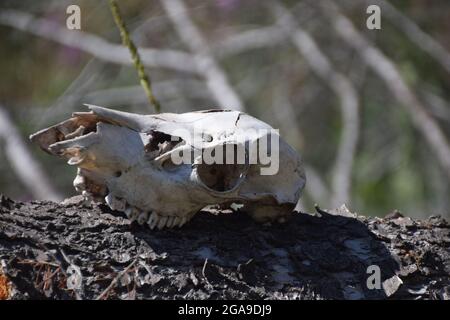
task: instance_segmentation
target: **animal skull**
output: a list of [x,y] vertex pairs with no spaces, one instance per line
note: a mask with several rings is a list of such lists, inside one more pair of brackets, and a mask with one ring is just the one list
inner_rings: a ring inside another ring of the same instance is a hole
[[[70,119],[35,133],[29,138],[47,152],[68,159],[68,164],[78,166],[78,172],[74,182],[75,189],[89,199],[106,202],[111,209],[125,212],[130,219],[142,224],[146,223],[152,228],[182,226],[200,210],[209,205],[220,205],[222,209],[238,203],[257,221],[283,220],[293,211],[306,181],[300,156],[267,124],[242,112],[223,110],[209,110],[179,114],[167,113],[152,115],[140,115],[122,112],[96,106],[88,105],[90,112],[76,112]],[[268,154],[278,153],[278,171],[272,175],[262,174],[268,163],[263,163],[260,153],[250,152],[251,146],[260,146],[269,139]],[[205,161],[207,155],[216,157],[213,163]],[[237,159],[238,150],[243,158]],[[178,161],[180,157],[191,161]],[[225,150],[221,155],[219,147]]]

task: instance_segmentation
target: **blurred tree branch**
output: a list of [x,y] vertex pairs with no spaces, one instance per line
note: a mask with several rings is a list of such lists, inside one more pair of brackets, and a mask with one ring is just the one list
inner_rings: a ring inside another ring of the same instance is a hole
[[385,16],[395,25],[416,45],[422,50],[426,52],[438,62],[439,62],[446,71],[450,73],[450,53],[439,43],[432,37],[421,29],[415,22],[400,11],[388,1],[384,0],[364,0],[368,3],[373,4],[378,4],[381,8],[383,16]]
[[279,44],[286,41],[287,36],[279,26],[268,26],[241,32],[230,36],[212,45],[212,50],[217,58],[224,58],[228,56],[237,54],[254,49],[258,49],[265,48]]
[[204,77],[208,87],[214,96],[220,107],[244,111],[245,108],[243,103],[238,95],[229,83],[226,74],[215,60],[211,53],[207,43],[203,38],[199,30],[195,25],[189,15],[186,7],[182,0],[162,0],[161,3],[173,24],[180,38],[188,47],[194,55],[194,62],[197,69]]
[[[88,53],[102,60],[123,65],[132,65],[129,55],[128,49],[120,45],[111,43],[95,35],[84,32],[73,30],[69,30],[63,26],[45,19],[37,18],[30,14],[21,11],[13,10],[2,10],[0,13],[0,24],[6,25],[41,37]],[[147,48],[138,48],[142,55],[142,62],[145,66],[171,69],[182,72],[198,73],[191,55],[181,52],[173,50],[162,50]]]
[[450,178],[450,147],[444,134],[437,123],[428,113],[426,109],[419,100],[403,79],[395,64],[385,55],[360,34],[349,19],[341,14],[337,6],[332,1],[325,0],[320,1],[321,7],[333,25],[336,32],[345,42],[359,53],[364,60],[379,77],[384,80],[387,86],[394,96],[405,108],[410,115],[414,125],[424,135],[442,166],[446,175]]
[[440,118],[440,119],[445,121],[450,122],[450,104],[444,99],[440,96],[428,89],[424,88],[426,86],[421,86],[420,91],[421,94],[427,103],[431,108],[430,112],[436,117]]
[[350,200],[352,170],[359,136],[359,100],[357,92],[350,80],[344,75],[336,70],[332,65],[330,61],[319,48],[316,42],[311,35],[300,27],[287,9],[278,2],[272,2],[271,9],[275,13],[278,24],[284,29],[299,52],[304,56],[307,63],[311,69],[323,82],[329,86],[340,99],[340,103],[343,125],[343,130],[337,155],[333,171],[332,194],[332,206],[337,206],[346,203]]
[[0,105],[0,139],[4,140],[5,144],[4,148],[6,156],[12,169],[23,184],[30,191],[34,198],[48,200],[59,201],[63,198],[52,185],[42,168],[29,151],[21,137],[21,135],[3,107]]

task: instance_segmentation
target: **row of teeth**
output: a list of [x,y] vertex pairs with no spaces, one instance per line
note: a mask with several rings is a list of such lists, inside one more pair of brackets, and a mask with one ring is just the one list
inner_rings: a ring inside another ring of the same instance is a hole
[[142,225],[147,224],[152,230],[156,228],[160,230],[165,227],[170,228],[183,226],[188,220],[188,217],[166,216],[159,215],[155,212],[149,212],[143,211],[137,208],[126,203],[125,199],[120,199],[109,194],[105,198],[106,203],[111,209],[124,212],[131,221],[135,221]]
[[[189,219],[187,217],[165,216],[160,215],[155,212],[146,212],[128,204],[124,199],[120,199],[109,193],[105,198],[107,205],[113,210],[124,212],[131,221],[135,221],[142,225],[147,223],[152,230],[155,228],[161,229],[165,227],[171,228],[183,226]],[[86,190],[85,179],[78,170],[78,174],[73,182],[74,187],[77,191],[82,193],[87,202],[92,200],[92,195]]]

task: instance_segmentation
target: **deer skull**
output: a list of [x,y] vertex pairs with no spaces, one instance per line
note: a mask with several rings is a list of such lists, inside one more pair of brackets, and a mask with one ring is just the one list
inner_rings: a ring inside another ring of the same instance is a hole
[[[75,189],[94,201],[105,201],[111,209],[125,212],[129,218],[141,224],[147,223],[152,228],[182,226],[200,210],[209,205],[228,207],[234,203],[242,205],[245,211],[258,221],[282,220],[293,211],[306,181],[300,156],[267,124],[242,112],[223,110],[209,110],[179,114],[167,113],[152,115],[139,115],[88,105],[90,112],[76,112],[70,119],[33,134],[30,139],[48,153],[68,159],[68,164],[78,166],[78,172],[74,182]],[[259,150],[266,144],[267,155],[276,156],[276,166],[272,157],[269,164]]]

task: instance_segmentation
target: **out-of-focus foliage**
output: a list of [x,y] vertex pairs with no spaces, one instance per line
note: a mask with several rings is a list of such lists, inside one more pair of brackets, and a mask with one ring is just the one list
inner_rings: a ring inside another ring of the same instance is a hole
[[[338,98],[321,79],[317,78],[288,39],[260,48],[222,56],[214,49],[227,40],[243,32],[274,25],[274,18],[269,9],[257,0],[204,0],[186,2],[191,17],[202,33],[233,87],[244,103],[247,112],[279,128],[283,136],[303,154],[305,161],[318,175],[329,192],[333,167],[340,139],[342,125]],[[449,215],[450,181],[424,138],[413,125],[409,116],[393,97],[384,83],[364,64],[359,55],[337,37],[325,15],[308,1],[283,1],[299,24],[312,35],[337,70],[348,76],[358,90],[360,102],[360,136],[352,172],[352,190],[349,208],[370,215],[384,215],[396,208],[414,217],[435,214]],[[72,111],[84,109],[82,103],[101,104],[126,111],[146,113],[151,111],[143,91],[130,90],[118,100],[110,98],[116,89],[138,85],[136,72],[132,67],[105,62],[75,48],[65,46],[14,28],[0,24],[0,103],[7,108],[24,138],[37,130],[66,118]],[[344,14],[351,19],[360,32],[375,44],[396,64],[405,80],[421,100],[449,139],[450,135],[450,73],[414,43],[400,30],[382,15],[382,30],[366,29],[366,1],[335,1]],[[82,31],[93,34],[120,45],[120,39],[106,1],[71,0],[61,1],[4,0],[0,4],[0,10],[15,9],[65,25],[67,5],[77,4],[81,7]],[[158,1],[119,1],[123,16],[136,44],[141,47],[190,51],[176,33],[172,24]],[[183,112],[220,106],[209,92],[201,76],[160,68],[147,68],[151,75],[154,92],[162,104],[162,112]],[[450,1],[407,0],[390,2],[450,52]],[[75,193],[71,185],[75,170],[62,161],[49,156],[29,144],[34,156],[42,164],[55,185],[68,196]],[[33,197],[19,180],[5,156],[0,138],[0,191],[16,199],[26,200]],[[303,206],[309,209],[314,201],[307,192]],[[158,91],[158,86],[165,83],[170,89],[163,93]],[[321,207],[329,206],[329,193],[322,201]],[[286,118],[279,115],[286,111],[291,124],[286,124]]]

